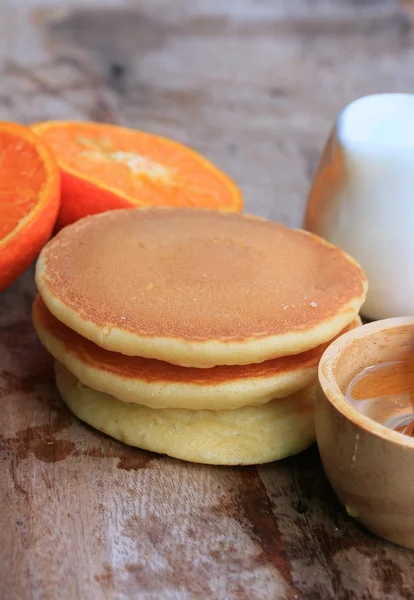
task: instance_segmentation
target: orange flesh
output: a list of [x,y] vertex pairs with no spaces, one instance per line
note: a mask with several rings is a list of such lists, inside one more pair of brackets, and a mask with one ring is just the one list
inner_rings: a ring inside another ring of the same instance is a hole
[[22,220],[30,214],[38,204],[43,185],[48,178],[45,166],[35,146],[27,140],[20,136],[3,130],[0,135],[0,242],[14,230]]
[[34,126],[34,130],[40,134],[54,151],[63,169],[83,176],[130,198],[132,202],[136,199],[137,203],[155,206],[195,206],[203,208],[236,210],[241,208],[240,192],[231,179],[214,167],[202,157],[190,149],[175,142],[150,134],[111,126],[83,123],[52,124]]
[[0,291],[4,289],[19,277],[34,260],[50,236],[58,213],[60,200],[60,175],[57,163],[44,142],[29,129],[16,123],[0,121]]

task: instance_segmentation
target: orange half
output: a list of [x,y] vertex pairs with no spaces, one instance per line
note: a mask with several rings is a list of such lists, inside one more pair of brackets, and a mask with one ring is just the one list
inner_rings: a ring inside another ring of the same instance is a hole
[[21,275],[36,257],[50,236],[55,222],[59,206],[59,171],[56,161],[44,142],[33,133],[30,129],[12,122],[0,122],[0,291],[6,287]]
[[112,125],[86,122],[52,121],[32,125],[32,129],[46,141],[55,153],[61,170],[62,182],[62,199],[58,222],[60,228],[85,216],[102,212],[112,209],[151,206],[193,207],[237,212],[242,209],[242,195],[233,180],[195,151],[175,141],[144,132]]

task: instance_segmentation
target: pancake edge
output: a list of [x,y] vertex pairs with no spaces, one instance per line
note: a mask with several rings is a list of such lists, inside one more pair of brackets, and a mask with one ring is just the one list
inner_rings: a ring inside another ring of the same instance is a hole
[[[157,430],[160,426],[158,414],[164,411],[121,402],[111,396],[84,386],[62,365],[56,361],[55,366],[56,383],[61,397],[73,414],[96,429],[128,445],[191,462],[216,465],[243,465],[262,464],[285,458],[303,451],[315,441],[314,416],[315,386],[311,386],[285,399],[278,399],[264,406],[243,408],[238,410],[249,411],[250,418],[256,409],[259,419],[263,411],[263,427],[258,428],[253,442],[247,439],[253,435],[249,427],[232,426],[231,419],[233,411],[187,411],[164,409],[167,414],[161,418],[163,434],[158,436]],[[222,428],[223,415],[225,431],[221,438],[209,430],[212,425],[215,430]],[[205,418],[211,420],[201,432],[198,422]],[[175,419],[174,412],[180,413]],[[195,413],[194,421],[190,413]]]
[[[304,366],[291,371],[268,376],[238,379],[214,384],[168,381],[155,382],[129,378],[84,362],[76,355],[76,351],[68,350],[64,344],[44,327],[36,315],[36,307],[34,303],[32,314],[34,327],[41,342],[53,357],[61,363],[85,385],[94,389],[114,396],[121,401],[143,405],[155,409],[171,408],[197,410],[214,410],[237,409],[244,406],[264,404],[275,398],[282,398],[290,395],[316,382],[318,363],[314,366]],[[359,317],[357,317],[355,327],[361,324]]]

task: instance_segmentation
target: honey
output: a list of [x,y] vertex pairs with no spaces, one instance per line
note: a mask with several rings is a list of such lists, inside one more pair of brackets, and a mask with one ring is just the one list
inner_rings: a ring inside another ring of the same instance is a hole
[[380,363],[366,368],[356,375],[347,388],[346,398],[358,411],[379,423],[401,433],[414,437],[414,359]]

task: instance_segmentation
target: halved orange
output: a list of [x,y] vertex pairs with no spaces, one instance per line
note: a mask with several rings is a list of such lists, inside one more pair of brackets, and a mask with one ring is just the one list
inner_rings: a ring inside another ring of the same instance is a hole
[[0,122],[0,290],[5,288],[22,274],[35,258],[50,236],[57,216],[59,206],[60,186],[59,168],[54,157],[45,143],[28,128],[11,122]]
[[32,125],[33,130],[45,140],[55,153],[61,170],[62,184],[62,197],[57,226],[59,228],[87,215],[103,212],[111,209],[150,206],[195,207],[227,211],[240,211],[242,207],[242,195],[233,180],[195,151],[175,141],[144,132],[112,125],[87,122],[51,121]]

